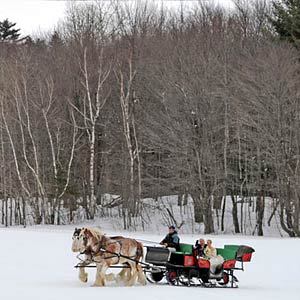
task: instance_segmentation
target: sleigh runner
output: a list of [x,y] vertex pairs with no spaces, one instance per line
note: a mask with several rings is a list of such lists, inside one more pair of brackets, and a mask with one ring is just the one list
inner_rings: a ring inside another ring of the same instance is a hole
[[[172,253],[168,248],[148,246],[144,247],[146,254],[144,260],[141,249],[139,254],[133,252],[132,255],[127,255],[122,252],[122,243],[125,240],[133,240],[122,237],[111,237],[107,246],[96,243],[92,244],[95,250],[93,254],[89,248],[77,255],[80,261],[75,267],[80,269],[80,277],[84,272],[84,268],[95,268],[99,262],[99,256],[101,262],[114,260],[115,264],[109,264],[108,268],[119,268],[123,271],[119,272],[119,276],[126,276],[132,280],[132,276],[128,275],[136,266],[137,270],[137,276],[142,284],[145,284],[141,275],[141,271],[145,274],[148,281],[156,284],[164,281],[171,285],[199,286],[208,287],[237,287],[237,279],[233,272],[240,270],[244,270],[244,262],[250,262],[254,249],[248,246],[240,245],[225,245],[224,248],[217,248],[217,254],[223,257],[224,262],[217,267],[213,274],[210,270],[210,261],[202,257],[197,257],[192,245],[188,244],[180,244],[180,250]],[[118,251],[113,251],[107,248],[119,243]],[[83,254],[88,255],[84,260],[79,256]],[[137,245],[142,244],[136,241]],[[94,259],[98,256],[98,260]]]

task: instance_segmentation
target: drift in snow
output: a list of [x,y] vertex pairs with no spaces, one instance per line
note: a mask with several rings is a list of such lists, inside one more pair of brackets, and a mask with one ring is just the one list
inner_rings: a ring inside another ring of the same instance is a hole
[[[121,236],[109,237],[101,233],[99,230],[86,228],[78,229],[76,228],[73,235],[72,251],[85,255],[84,260],[79,257],[80,261],[75,267],[79,269],[79,277],[81,281],[87,282],[88,276],[84,269],[87,267],[97,267],[95,286],[104,286],[106,281],[116,280],[117,282],[121,281],[130,286],[135,284],[137,279],[142,285],[146,284],[145,274],[149,282],[154,283],[160,283],[164,279],[168,284],[173,285],[197,286],[206,287],[237,287],[238,278],[233,273],[237,270],[244,270],[244,262],[251,262],[252,254],[255,250],[251,247],[243,245],[225,245],[224,248],[217,248],[217,255],[222,258],[221,263],[213,268],[209,259],[198,255],[196,249],[190,244],[181,243],[178,250],[174,252],[168,248],[162,247],[145,246],[147,252],[143,261],[143,247],[142,243],[134,239],[126,238]],[[116,276],[112,273],[106,274],[107,269],[117,267],[122,269],[120,273]]]

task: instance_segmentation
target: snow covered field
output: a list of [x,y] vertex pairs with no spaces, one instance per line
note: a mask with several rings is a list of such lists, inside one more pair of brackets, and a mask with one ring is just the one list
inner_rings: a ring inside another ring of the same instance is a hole
[[[194,287],[175,287],[164,285],[156,286],[152,284],[145,286],[138,285],[131,287],[119,286],[115,283],[103,288],[91,287],[94,279],[94,270],[88,268],[89,276],[89,281],[85,284],[79,281],[77,271],[73,267],[77,262],[75,255],[70,251],[73,227],[67,227],[32,227],[24,229],[20,228],[0,228],[0,240],[1,244],[0,259],[1,270],[0,275],[0,293],[1,299],[9,300],[60,299],[68,300],[87,299],[136,299],[140,298],[144,300],[165,299],[169,300],[182,299],[220,299],[224,300],[247,299],[255,300],[262,299],[287,299],[292,300],[300,299],[300,284],[299,280],[300,262],[298,254],[300,250],[300,239],[280,238],[265,238],[238,236],[204,236],[204,238],[212,238],[215,246],[220,247],[227,243],[244,244],[251,246],[256,250],[253,256],[252,262],[245,264],[245,272],[240,271],[236,273],[240,281],[238,289],[214,289]],[[124,235],[148,240],[161,241],[162,235],[141,233],[122,233]],[[181,241],[193,243],[198,236],[185,235],[181,234]],[[106,233],[112,235],[121,233],[117,231]]]

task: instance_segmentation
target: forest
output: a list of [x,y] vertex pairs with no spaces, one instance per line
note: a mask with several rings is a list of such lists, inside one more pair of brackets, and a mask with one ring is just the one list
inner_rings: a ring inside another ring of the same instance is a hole
[[[300,23],[300,1],[235,0],[235,9],[231,10],[201,0],[190,8],[183,4],[177,9],[166,8],[149,1],[131,3],[100,1],[70,4],[66,9],[66,16],[54,31],[34,38],[28,37],[20,39],[17,25],[6,20],[0,24],[0,221],[3,226],[26,225],[29,213],[37,224],[62,224],[62,211],[68,210],[68,222],[72,224],[75,211],[80,207],[85,210],[87,219],[92,220],[102,215],[104,208],[118,207],[125,229],[132,228],[132,220],[145,213],[143,199],[151,198],[158,202],[165,195],[178,195],[178,206],[185,206],[189,197],[193,202],[195,222],[204,224],[206,233],[214,233],[216,226],[213,211],[223,212],[228,200],[232,206],[232,219],[236,234],[240,232],[237,211],[238,200],[256,209],[257,235],[263,235],[263,222],[278,214],[281,228],[291,237],[300,236],[300,65],[299,61]],[[265,199],[272,199],[274,205],[270,216],[265,214]],[[116,195],[112,201],[105,201],[105,194]]]

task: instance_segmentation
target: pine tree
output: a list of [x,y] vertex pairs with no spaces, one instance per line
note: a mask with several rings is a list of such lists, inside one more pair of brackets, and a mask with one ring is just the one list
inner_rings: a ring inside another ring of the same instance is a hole
[[298,47],[300,47],[300,0],[283,0],[279,1],[273,1],[273,17],[271,18],[271,22],[275,29],[282,39],[289,40],[287,41],[294,43]]
[[0,23],[0,41],[4,42],[5,41],[10,41],[8,42],[17,41],[20,35],[19,30],[20,32],[20,29],[16,29],[14,28],[16,24],[11,22],[7,19],[6,19],[1,22]]

